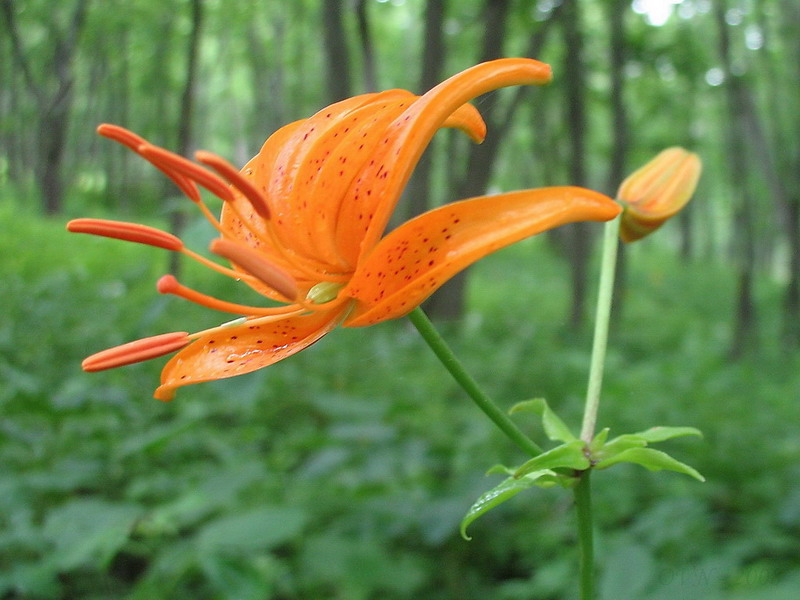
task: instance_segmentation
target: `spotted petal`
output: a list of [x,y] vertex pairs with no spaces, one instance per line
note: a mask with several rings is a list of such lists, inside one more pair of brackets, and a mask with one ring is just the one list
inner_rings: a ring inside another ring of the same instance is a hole
[[346,308],[333,311],[324,311],[298,316],[294,316],[260,324],[245,323],[241,325],[224,328],[199,338],[172,358],[162,370],[161,383],[154,394],[156,398],[167,401],[173,399],[176,388],[186,385],[231,377],[251,372],[275,363],[304,349],[320,339],[339,324]]
[[357,256],[345,256],[351,264],[355,264],[374,247],[384,230],[406,183],[412,171],[434,134],[454,111],[479,95],[505,86],[547,83],[551,77],[550,66],[531,59],[501,59],[478,65],[455,75],[426,93],[395,119],[386,131],[381,143],[368,164],[350,188],[338,222],[337,237],[341,246],[345,248],[352,239],[361,241]]
[[495,196],[484,196],[450,204],[430,211],[404,224],[383,238],[358,268],[345,292],[359,302],[346,321],[345,326],[364,326],[405,315],[418,305],[452,276],[486,255],[524,238],[558,226],[577,221],[606,221],[616,216],[621,210],[618,204],[603,194],[577,187],[554,187],[514,192]]

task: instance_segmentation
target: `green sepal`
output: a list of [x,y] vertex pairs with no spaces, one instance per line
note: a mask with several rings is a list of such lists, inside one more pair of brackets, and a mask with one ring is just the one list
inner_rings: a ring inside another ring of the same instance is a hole
[[518,468],[513,477],[519,478],[537,470],[564,468],[583,470],[590,468],[590,462],[584,451],[585,449],[585,443],[580,440],[576,440],[551,449],[531,459]]
[[688,475],[702,482],[706,479],[697,471],[693,468],[675,459],[666,453],[661,451],[642,447],[631,447],[598,462],[594,466],[595,469],[604,469],[619,463],[625,462],[637,464],[646,468],[651,471],[670,470]]
[[467,527],[476,519],[493,508],[513,497],[520,492],[543,483],[548,486],[554,484],[557,480],[557,474],[547,468],[537,471],[531,472],[521,478],[509,477],[493,488],[482,494],[470,508],[461,523],[460,530],[461,536],[466,540],[472,540],[466,533]]
[[549,440],[553,441],[568,442],[572,442],[577,439],[562,420],[556,414],[549,406],[547,402],[544,398],[537,398],[516,403],[509,411],[509,414],[514,414],[520,412],[533,412],[541,417],[544,431]]
[[607,426],[597,433],[592,440],[589,445],[589,449],[592,454],[601,450],[606,443],[610,430]]

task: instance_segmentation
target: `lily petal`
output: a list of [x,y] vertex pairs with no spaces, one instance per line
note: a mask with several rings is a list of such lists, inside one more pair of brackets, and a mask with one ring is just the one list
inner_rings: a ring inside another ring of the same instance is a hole
[[338,221],[337,237],[342,248],[351,240],[361,240],[361,246],[357,255],[344,257],[352,264],[357,264],[360,258],[372,249],[384,231],[401,193],[412,171],[434,134],[457,109],[481,94],[506,86],[526,84],[544,84],[551,80],[551,71],[548,65],[532,59],[501,59],[477,65],[451,77],[428,92],[415,102],[392,123],[369,164],[350,188]]
[[266,142],[259,155],[267,154],[271,159],[267,169],[256,169],[254,164],[247,164],[256,171],[256,187],[259,183],[265,186],[269,205],[274,215],[274,225],[279,238],[284,245],[307,258],[320,263],[320,270],[326,270],[325,262],[314,255],[313,249],[308,245],[307,225],[302,212],[297,210],[293,202],[293,188],[296,183],[298,171],[307,159],[307,155],[320,138],[324,138],[332,128],[350,116],[352,112],[373,100],[377,96],[385,94],[394,97],[393,92],[378,94],[366,94],[342,100],[323,109],[301,122],[293,131],[290,137],[282,139],[279,144]]
[[265,199],[271,214],[270,221],[263,219],[244,196],[234,190],[234,201],[223,204],[220,220],[221,226],[230,237],[243,243],[253,249],[263,252],[272,260],[287,267],[280,253],[269,240],[269,227],[274,226],[281,221],[281,215],[275,213],[275,203],[269,194],[269,178],[274,175],[272,171],[278,153],[292,137],[304,121],[297,121],[282,127],[272,134],[263,145],[259,153],[244,166],[241,173]]
[[558,226],[577,221],[608,221],[620,213],[621,207],[609,197],[593,191],[576,187],[552,187],[479,197],[450,204],[430,211],[402,225],[382,239],[360,266],[344,293],[359,301],[343,325],[352,327],[364,326],[405,315],[454,275],[479,259],[499,249],[525,238]]
[[332,272],[351,271],[352,267],[340,255],[334,236],[337,218],[342,201],[348,188],[369,159],[387,126],[416,98],[412,93],[393,89],[390,93],[378,94],[369,102],[351,112],[344,118],[319,124],[317,128],[325,128],[312,143],[306,143],[303,147],[303,152],[295,155],[298,165],[292,168],[292,181],[285,201],[286,209],[292,213],[292,222],[298,224],[294,233],[298,239],[302,239],[303,249],[309,256],[317,256],[328,264]]
[[304,349],[320,339],[338,325],[346,311],[346,306],[338,310],[319,312],[258,323],[254,320],[238,325],[223,328],[199,338],[177,354],[165,366],[161,375],[161,383],[153,396],[164,401],[172,400],[176,389],[186,385],[231,377],[251,372],[275,363]]

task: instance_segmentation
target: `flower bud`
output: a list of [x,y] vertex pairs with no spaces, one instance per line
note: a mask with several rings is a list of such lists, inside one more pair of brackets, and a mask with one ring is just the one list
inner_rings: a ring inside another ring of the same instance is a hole
[[672,147],[663,151],[649,162],[626,178],[618,190],[617,199],[624,207],[620,228],[620,236],[623,242],[631,242],[642,238],[654,231],[683,208],[687,204],[695,190],[700,176],[702,165],[697,155],[679,147]]

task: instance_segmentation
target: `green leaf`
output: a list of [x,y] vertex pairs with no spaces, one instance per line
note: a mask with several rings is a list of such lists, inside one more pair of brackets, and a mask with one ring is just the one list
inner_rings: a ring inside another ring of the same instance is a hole
[[135,505],[123,503],[116,503],[96,498],[77,498],[51,511],[47,516],[44,526],[44,534],[55,545],[50,557],[61,570],[65,571],[82,566],[105,566],[127,541],[134,524],[143,512],[141,508]]
[[664,452],[648,448],[630,448],[595,464],[595,469],[604,469],[619,463],[626,462],[638,464],[652,471],[669,470],[685,474],[690,476],[700,481],[705,481],[705,478],[697,471],[693,468],[675,459]]
[[462,537],[466,540],[473,539],[466,534],[467,527],[476,519],[493,508],[513,497],[520,492],[537,485],[537,481],[544,477],[555,478],[557,474],[547,469],[532,472],[520,478],[509,477],[498,485],[480,496],[470,508],[461,523],[460,530]]
[[221,517],[211,522],[200,531],[197,537],[197,546],[204,552],[238,552],[245,553],[272,548],[290,540],[299,534],[306,521],[305,512],[298,508],[279,506],[268,506],[228,516]]
[[544,398],[537,398],[517,403],[510,409],[509,413],[514,414],[520,412],[533,412],[539,415],[542,419],[543,428],[547,437],[552,441],[571,442],[577,439],[562,420],[556,414],[549,406]]
[[641,432],[634,434],[642,438],[649,443],[656,443],[679,437],[688,436],[693,436],[702,437],[702,432],[698,429],[691,427],[678,427],[656,426]]
[[501,464],[496,464],[486,471],[486,475],[497,474],[502,474],[510,476],[513,476],[517,469],[507,467]]
[[589,460],[584,453],[585,443],[579,439],[575,441],[558,446],[539,455],[526,462],[515,472],[514,476],[518,478],[534,471],[545,469],[567,468],[578,469],[587,469],[591,466]]
[[647,441],[641,436],[637,434],[623,434],[609,441],[593,454],[594,460],[606,460],[620,453],[633,448],[642,448],[648,445]]
[[668,440],[673,438],[692,435],[703,436],[698,429],[690,427],[665,427],[657,426],[644,431],[631,434],[623,434],[611,440],[601,447],[596,447],[594,439],[590,446],[594,459],[602,462],[630,449],[645,447],[649,444]]

